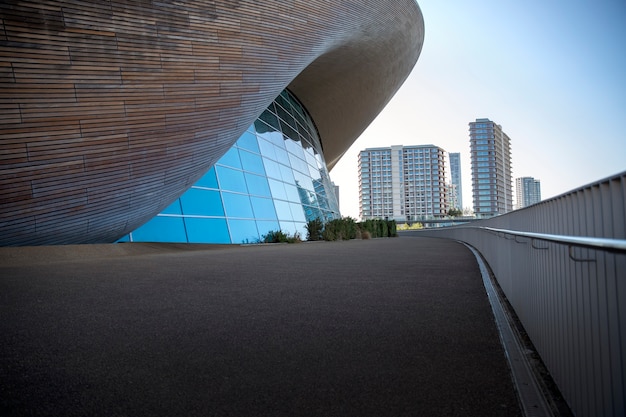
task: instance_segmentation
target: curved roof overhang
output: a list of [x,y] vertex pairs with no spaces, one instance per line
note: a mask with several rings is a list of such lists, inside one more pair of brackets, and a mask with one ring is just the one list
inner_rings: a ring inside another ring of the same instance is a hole
[[289,84],[289,88],[306,107],[316,124],[321,138],[328,168],[332,169],[342,156],[385,106],[408,77],[420,54],[424,38],[424,24],[420,9],[414,1],[407,1],[402,7],[406,7],[402,14],[390,7],[389,2],[380,2],[374,18],[364,23],[349,37],[322,54],[310,64]]

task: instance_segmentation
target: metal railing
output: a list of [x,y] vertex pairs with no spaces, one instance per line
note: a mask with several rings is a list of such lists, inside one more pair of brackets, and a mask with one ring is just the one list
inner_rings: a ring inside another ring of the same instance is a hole
[[468,243],[479,251],[491,268],[498,282],[574,414],[578,416],[626,416],[626,172],[526,208],[466,226],[423,230],[419,235],[450,238]]

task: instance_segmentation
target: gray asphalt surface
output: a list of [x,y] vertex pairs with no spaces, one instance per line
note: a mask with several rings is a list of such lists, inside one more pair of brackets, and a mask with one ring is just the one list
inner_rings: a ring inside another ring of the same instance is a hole
[[0,248],[0,416],[503,416],[520,416],[519,405],[475,258],[464,245],[444,240],[405,236],[401,238],[237,247],[127,244],[44,248]]

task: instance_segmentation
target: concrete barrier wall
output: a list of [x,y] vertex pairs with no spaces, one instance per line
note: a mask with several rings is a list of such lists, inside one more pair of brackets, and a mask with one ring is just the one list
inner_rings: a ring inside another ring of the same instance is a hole
[[626,241],[626,172],[523,209],[467,226],[423,230],[423,235],[450,238],[465,242],[477,248],[486,260],[572,410],[576,416],[626,416],[626,251],[589,248],[525,237],[509,233],[489,231],[484,227],[545,234],[615,239],[615,243],[623,247]]

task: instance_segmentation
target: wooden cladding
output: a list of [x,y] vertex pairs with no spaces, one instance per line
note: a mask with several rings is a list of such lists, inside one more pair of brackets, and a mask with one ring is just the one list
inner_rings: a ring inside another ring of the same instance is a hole
[[[423,24],[418,6],[412,1],[208,1],[102,1],[11,0],[0,3],[0,245],[112,242],[157,214],[205,173],[285,87],[290,86],[313,115],[333,161],[345,151],[401,84],[417,59],[423,37]],[[399,46],[390,57],[388,51],[372,49],[371,39]],[[370,83],[376,78],[378,83],[364,91],[353,80]],[[356,108],[351,117],[350,102],[362,102],[368,108]],[[397,71],[385,75],[385,66],[392,65]],[[324,96],[334,97],[324,104]]]

